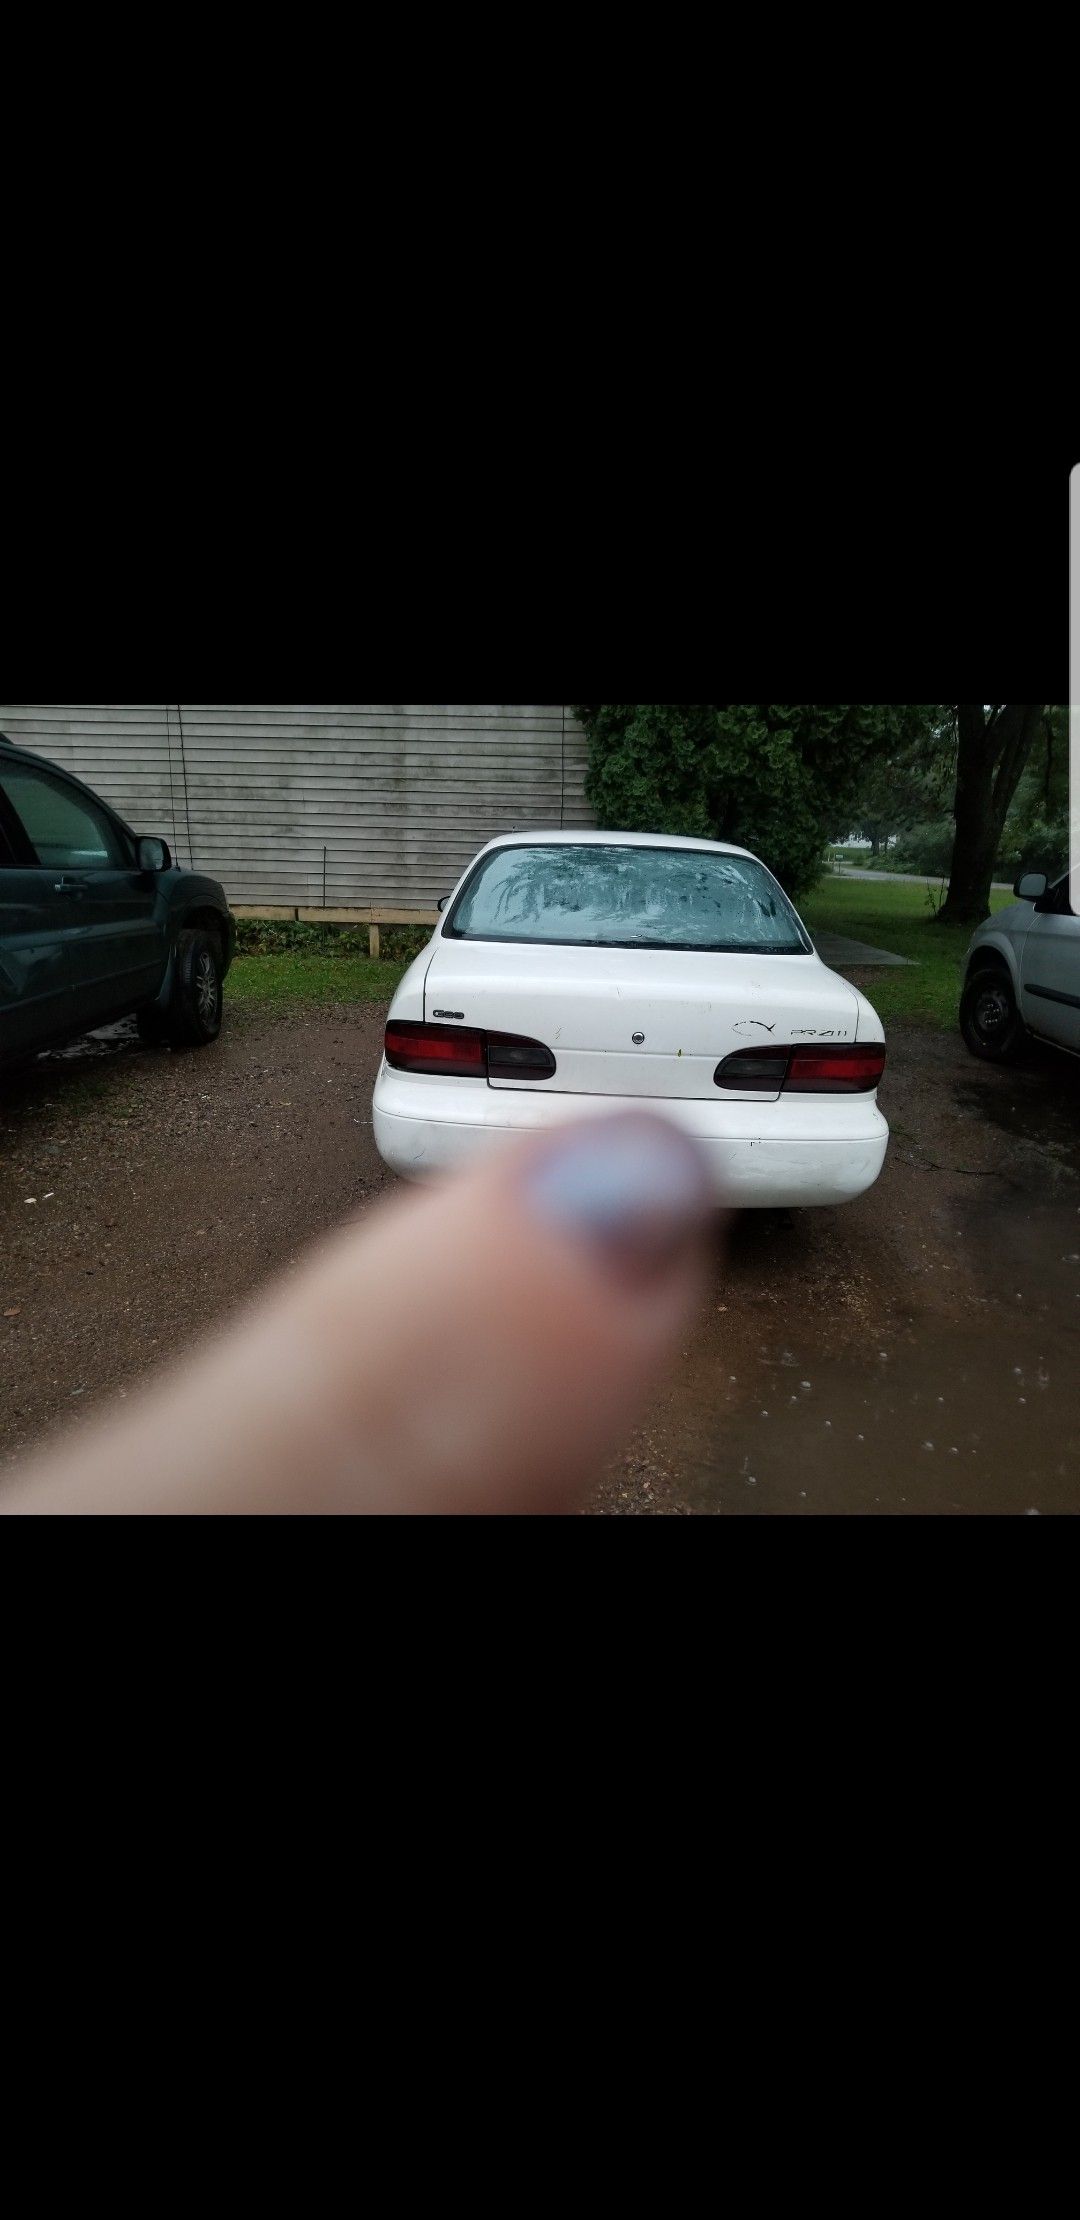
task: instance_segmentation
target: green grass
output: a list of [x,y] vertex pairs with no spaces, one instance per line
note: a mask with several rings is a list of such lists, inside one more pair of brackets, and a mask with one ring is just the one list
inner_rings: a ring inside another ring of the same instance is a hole
[[390,1002],[407,967],[404,962],[373,961],[367,957],[329,956],[301,951],[290,951],[278,955],[239,956],[230,971],[226,991],[228,1001],[239,1007],[264,1007],[300,1003],[327,1005],[363,1001]]
[[[940,926],[935,920],[922,885],[850,881],[827,876],[799,907],[811,932],[829,931],[862,940],[909,959],[918,969],[874,969],[863,989],[886,1025],[899,1019],[951,1031],[957,1023],[963,965],[973,928]],[[991,895],[992,911],[1007,906],[1014,897],[1004,890]]]

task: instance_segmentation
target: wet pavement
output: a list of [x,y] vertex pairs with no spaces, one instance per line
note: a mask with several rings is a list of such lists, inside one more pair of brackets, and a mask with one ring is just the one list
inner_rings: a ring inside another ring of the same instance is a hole
[[[957,1037],[895,1027],[881,1103],[894,1131],[884,1175],[872,1193],[840,1211],[743,1214],[718,1238],[706,1303],[648,1417],[597,1485],[588,1509],[607,1515],[1047,1515],[1080,1512],[1080,1062],[1042,1052],[1014,1071],[974,1063]],[[374,1152],[369,1106],[386,1011],[362,1006],[328,1011],[232,1015],[220,1045],[203,1055],[144,1048],[128,1027],[47,1060],[0,1093],[0,1464],[132,1386],[199,1336],[339,1219],[364,1209],[394,1184]]]
[[1080,1511],[1080,1062],[1037,1051],[1015,1072],[977,1064],[954,1037],[896,1027],[881,1101],[894,1133],[885,1170],[872,1192],[841,1211],[742,1215],[717,1249],[707,1309],[645,1427],[602,1483],[596,1507],[619,1515],[1074,1514]]
[[856,967],[888,968],[893,967],[912,967],[914,961],[850,937],[823,931],[813,936],[815,948],[822,961],[831,968],[845,970]]

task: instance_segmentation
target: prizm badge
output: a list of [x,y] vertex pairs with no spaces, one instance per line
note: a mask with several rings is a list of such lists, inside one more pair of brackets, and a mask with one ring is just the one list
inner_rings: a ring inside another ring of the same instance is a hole
[[449,1020],[464,1021],[464,1013],[435,1009],[432,1016],[436,1020]]

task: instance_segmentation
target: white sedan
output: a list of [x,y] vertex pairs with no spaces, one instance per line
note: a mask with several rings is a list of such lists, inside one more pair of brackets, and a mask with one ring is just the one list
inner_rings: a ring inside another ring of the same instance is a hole
[[740,1208],[830,1205],[853,1199],[872,1186],[882,1170],[889,1132],[876,1100],[885,1062],[884,1028],[865,997],[822,964],[799,917],[766,866],[744,850],[704,841],[577,831],[504,836],[483,849],[447,902],[433,940],[408,971],[393,1002],[374,1099],[374,1132],[381,1157],[398,1174],[414,1180],[459,1166],[500,1140],[577,1115],[647,1104],[697,1138],[712,1165],[717,1194]]

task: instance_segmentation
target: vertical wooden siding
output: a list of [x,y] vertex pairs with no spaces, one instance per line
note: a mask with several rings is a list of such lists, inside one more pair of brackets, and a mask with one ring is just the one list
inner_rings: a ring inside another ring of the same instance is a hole
[[138,830],[164,833],[178,858],[218,876],[236,902],[344,906],[372,903],[428,908],[447,892],[477,849],[501,831],[586,826],[592,821],[584,797],[586,737],[563,705],[0,705],[0,730],[71,769],[104,795]]

